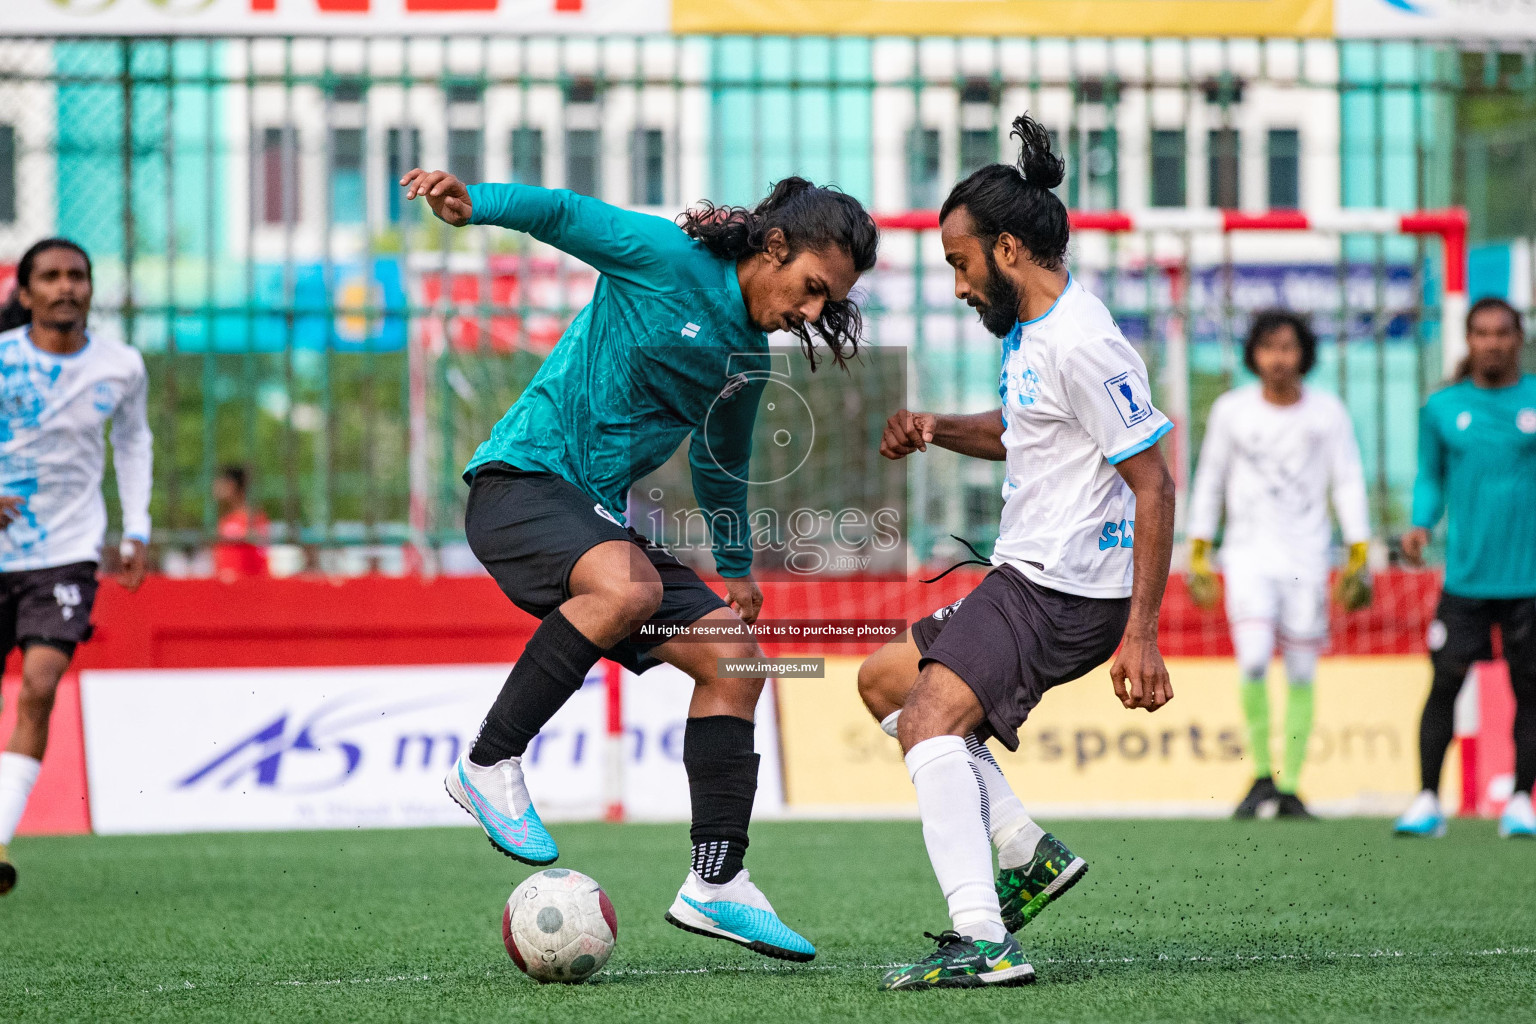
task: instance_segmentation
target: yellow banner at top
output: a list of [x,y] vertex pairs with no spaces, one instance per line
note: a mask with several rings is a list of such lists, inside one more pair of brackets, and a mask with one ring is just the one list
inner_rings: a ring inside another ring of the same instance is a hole
[[1328,37],[1334,34],[1334,0],[673,0],[673,30],[680,34],[735,33],[785,35],[863,35],[1195,37],[1234,36]]

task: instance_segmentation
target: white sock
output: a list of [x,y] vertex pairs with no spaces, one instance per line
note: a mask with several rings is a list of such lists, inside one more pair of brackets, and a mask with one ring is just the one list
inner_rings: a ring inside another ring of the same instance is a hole
[[990,836],[998,854],[999,868],[1012,868],[1022,866],[1030,861],[1044,832],[1029,816],[1018,797],[1012,790],[988,746],[973,733],[965,737],[966,746],[980,772],[986,798]]
[[521,756],[508,758],[491,766],[481,766],[472,762],[467,754],[460,759],[467,776],[477,789],[493,800],[504,800],[512,816],[521,817],[531,805],[531,798],[527,790],[521,768]]
[[897,709],[880,721],[880,728],[893,739],[898,739],[898,721],[901,714],[901,710]]
[[0,753],[0,845],[8,845],[12,840],[41,767],[39,760],[25,755],[12,752]]
[[904,758],[916,790],[925,843],[938,881],[946,899],[955,931],[974,939],[1001,941],[1006,937],[992,875],[992,859],[984,815],[984,789],[979,773],[961,737],[948,735],[928,739],[914,745]]

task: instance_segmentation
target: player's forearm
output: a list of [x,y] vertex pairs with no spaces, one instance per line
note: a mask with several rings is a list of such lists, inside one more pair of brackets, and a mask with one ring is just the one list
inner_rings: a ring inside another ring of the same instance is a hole
[[1175,490],[1173,480],[1159,460],[1160,473],[1132,487],[1136,497],[1136,523],[1133,553],[1133,582],[1130,614],[1125,632],[1126,637],[1156,640],[1158,630],[1158,615],[1169,575],[1174,532]]
[[995,461],[1006,459],[1006,450],[1002,442],[1003,423],[1000,409],[966,415],[935,415],[933,444],[966,456]]

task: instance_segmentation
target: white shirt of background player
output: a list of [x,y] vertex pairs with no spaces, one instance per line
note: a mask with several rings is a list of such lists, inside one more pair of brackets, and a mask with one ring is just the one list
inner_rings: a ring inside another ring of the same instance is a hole
[[1221,558],[1227,567],[1249,568],[1271,575],[1300,575],[1326,580],[1332,531],[1329,514],[1330,497],[1346,546],[1370,540],[1365,481],[1356,437],[1346,406],[1333,395],[1303,386],[1299,401],[1285,406],[1266,401],[1258,384],[1237,388],[1219,397],[1211,411],[1193,485],[1188,535],[1200,539],[1213,539],[1223,508],[1227,519]]

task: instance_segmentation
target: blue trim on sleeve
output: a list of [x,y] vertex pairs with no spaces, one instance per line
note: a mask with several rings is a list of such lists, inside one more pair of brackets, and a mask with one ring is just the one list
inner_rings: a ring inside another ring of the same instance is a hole
[[1147,438],[1107,458],[1108,464],[1115,465],[1150,448],[1163,437],[1173,429],[1172,421],[1166,421],[1160,428]]

